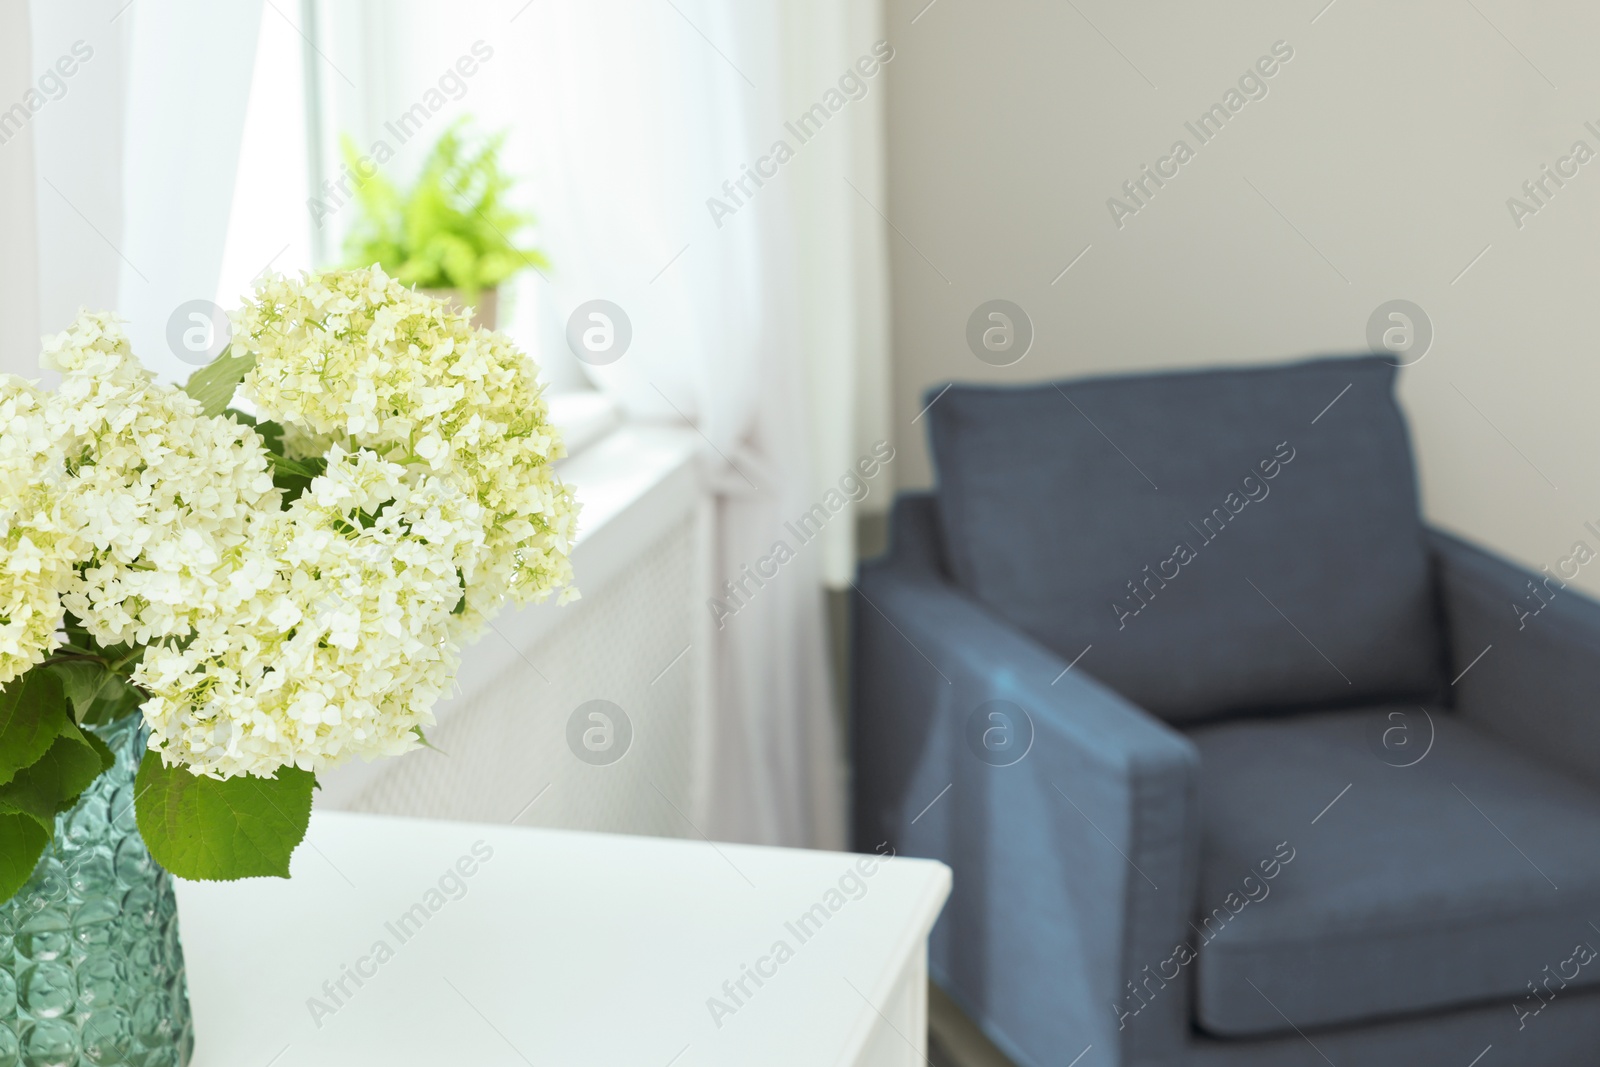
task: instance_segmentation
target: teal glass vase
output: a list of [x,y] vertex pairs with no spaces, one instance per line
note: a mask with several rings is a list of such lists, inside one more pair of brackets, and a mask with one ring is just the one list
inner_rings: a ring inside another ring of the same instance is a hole
[[179,1067],[191,1062],[193,1034],[171,875],[154,863],[137,830],[133,808],[135,777],[147,737],[137,714],[112,724],[92,728],[116,755],[116,764],[86,790],[75,807],[57,818],[54,837],[26,886],[0,907],[0,1067],[81,1067],[122,1064],[132,1067]]

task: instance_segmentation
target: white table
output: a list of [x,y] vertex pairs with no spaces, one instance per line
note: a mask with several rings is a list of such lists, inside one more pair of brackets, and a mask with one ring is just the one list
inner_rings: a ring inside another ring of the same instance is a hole
[[924,1063],[926,1023],[926,938],[950,890],[950,871],[936,862],[686,841],[316,812],[289,881],[259,879],[229,884],[178,883],[178,898],[197,1038],[196,1067],[288,1067],[389,1065],[705,1067],[709,1065],[907,1065]]

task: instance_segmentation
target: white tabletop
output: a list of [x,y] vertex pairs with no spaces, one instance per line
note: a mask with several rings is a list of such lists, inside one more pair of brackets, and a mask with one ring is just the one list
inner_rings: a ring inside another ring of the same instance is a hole
[[[951,886],[948,868],[935,862],[687,841],[317,812],[287,880],[257,879],[236,883],[178,883],[179,909],[197,1037],[196,1067],[280,1067],[473,1064],[683,1067],[855,1063],[909,958],[919,952]],[[756,985],[750,967],[770,974]]]

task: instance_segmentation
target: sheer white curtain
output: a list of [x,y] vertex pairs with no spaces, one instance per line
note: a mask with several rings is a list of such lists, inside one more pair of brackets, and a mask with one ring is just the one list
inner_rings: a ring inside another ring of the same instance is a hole
[[[886,64],[879,62],[875,74],[859,78],[861,95],[830,120],[825,135],[813,137],[784,171],[794,202],[797,298],[803,310],[800,337],[809,370],[815,494],[825,494],[874,443],[893,439],[889,424],[889,304],[885,214],[884,115]],[[794,120],[839,86],[843,71],[871,70],[881,52],[893,53],[883,31],[882,5],[858,0],[784,3],[785,114]],[[831,522],[819,539],[824,584],[844,589],[853,578],[856,560],[855,519],[859,513],[887,511],[894,475],[888,474],[874,484],[843,521]]]
[[[529,67],[528,117],[537,131],[543,215],[557,264],[553,304],[561,313],[597,296],[618,303],[633,321],[633,344],[622,360],[589,370],[593,380],[637,417],[687,419],[702,433],[714,510],[710,601],[783,542],[796,553],[731,616],[709,624],[715,746],[706,832],[714,837],[836,847],[844,842],[844,782],[823,635],[823,545],[801,543],[784,527],[819,499],[818,482],[841,473],[819,465],[819,399],[850,413],[856,404],[848,360],[855,330],[853,299],[829,302],[849,279],[855,219],[841,169],[850,159],[851,128],[826,130],[838,143],[801,146],[784,128],[797,96],[812,103],[873,39],[846,42],[854,22],[839,4],[792,5],[776,1],[676,0],[672,4],[601,1],[528,10],[520,34],[537,58]],[[734,197],[727,190],[781,138],[797,149],[795,159],[758,188],[749,179]],[[848,414],[838,439],[853,439]],[[712,212],[712,198],[737,209]],[[846,470],[854,457],[828,457]]]
[[[16,129],[0,120],[0,372],[33,377],[37,364],[39,321],[32,131],[25,125]],[[9,109],[13,102],[20,101],[33,86],[27,0],[0,0],[0,108]]]
[[[858,0],[676,0],[672,3],[587,3],[549,6],[541,27],[524,30],[547,46],[538,76],[555,122],[544,140],[552,243],[570,260],[554,283],[560,310],[597,295],[614,299],[635,318],[635,342],[627,357],[589,373],[636,414],[689,418],[707,439],[707,466],[715,495],[714,586],[710,598],[785,541],[796,555],[709,636],[714,642],[714,707],[717,735],[712,816],[718,836],[836,847],[845,841],[845,788],[822,635],[822,585],[847,585],[854,568],[854,512],[848,508],[805,545],[786,526],[823,499],[876,439],[888,438],[888,284],[883,220],[883,74],[882,5]],[[821,130],[794,128],[819,101],[830,111]],[[772,163],[779,140],[793,152],[786,162]],[[886,477],[872,505],[887,498]],[[758,188],[746,171],[766,174]]]
[[23,98],[11,94],[36,89],[23,135],[0,145],[0,172],[7,197],[0,278],[22,273],[33,280],[32,294],[8,294],[8,302],[32,298],[34,311],[23,316],[32,341],[6,333],[5,370],[37,377],[38,333],[62,330],[80,306],[115,310],[126,320],[136,350],[147,365],[169,377],[185,377],[191,370],[166,345],[166,323],[179,304],[216,294],[261,10],[261,0],[222,4],[188,0],[128,4],[126,0],[87,0],[72,4],[7,0],[0,12],[6,87],[0,110]]
[[154,369],[181,380],[194,370],[168,346],[168,320],[177,307],[193,300],[215,300],[222,268],[262,11],[262,1],[163,0],[133,4],[120,18],[130,19],[123,138],[123,235],[118,306],[136,351]]
[[[586,373],[637,418],[687,419],[705,438],[704,467],[713,502],[710,599],[726,598],[723,582],[744,580],[749,594],[735,616],[707,620],[715,745],[705,831],[715,837],[800,845],[844,844],[844,778],[823,631],[823,581],[844,585],[853,566],[853,513],[837,515],[817,538],[802,544],[786,527],[821,499],[884,429],[886,274],[881,221],[863,199],[882,204],[881,75],[803,142],[785,126],[825,96],[879,38],[880,5],[859,0],[594,0],[505,6],[510,22],[478,31],[507,54],[503,63],[463,106],[494,124],[515,124],[510,158],[534,178],[543,236],[556,267],[538,294],[559,325],[583,301],[606,298],[625,309],[634,337],[625,357]],[[744,577],[783,541],[795,554],[758,588]],[[776,141],[788,141],[793,157],[776,166],[769,157]],[[767,155],[761,186],[743,176]]]

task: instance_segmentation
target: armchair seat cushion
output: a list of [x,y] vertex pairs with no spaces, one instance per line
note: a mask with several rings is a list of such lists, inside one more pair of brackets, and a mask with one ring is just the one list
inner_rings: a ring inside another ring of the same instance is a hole
[[1201,872],[1194,922],[1196,1022],[1218,1036],[1248,1036],[1346,1024],[1478,1002],[1502,1002],[1521,1017],[1551,1000],[1600,983],[1600,893],[1600,792],[1521,752],[1512,742],[1444,711],[1411,704],[1250,720],[1198,727],[1188,733],[1200,752]]

